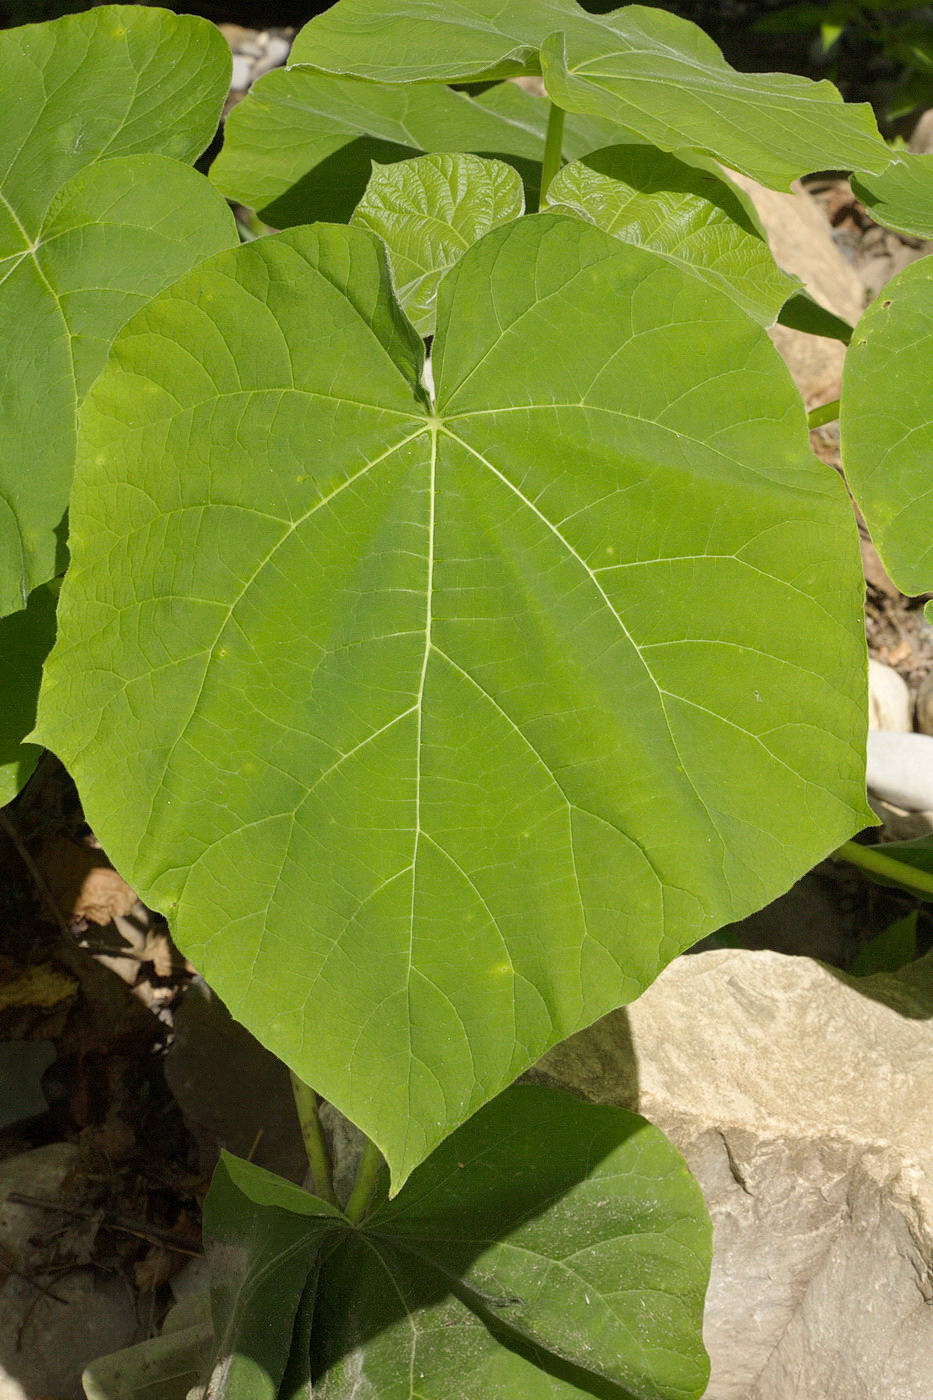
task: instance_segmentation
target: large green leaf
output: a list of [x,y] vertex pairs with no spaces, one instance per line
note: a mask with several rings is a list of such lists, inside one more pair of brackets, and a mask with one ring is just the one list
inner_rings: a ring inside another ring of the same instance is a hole
[[32,773],[41,750],[32,744],[24,744],[23,740],[34,726],[42,667],[54,640],[57,584],[39,586],[31,595],[26,608],[0,619],[0,807],[12,800]]
[[929,239],[933,238],[933,153],[900,152],[897,159],[880,174],[854,177],[852,183],[853,191],[878,223],[896,231]]
[[[463,1127],[422,1166],[392,1204],[376,1210],[357,1230],[305,1195],[302,1208],[294,1187],[239,1159],[224,1158],[208,1197],[206,1227],[229,1248],[247,1220],[256,1239],[265,1220],[271,1241],[244,1277],[254,1315],[268,1324],[237,1340],[237,1363],[245,1372],[252,1362],[257,1388],[217,1387],[216,1400],[300,1395],[342,1400],[363,1395],[388,1400],[565,1400],[594,1395],[615,1400],[684,1400],[701,1395],[708,1376],[700,1329],[710,1256],[710,1227],[699,1189],[664,1136],[638,1116],[613,1108],[589,1106],[548,1089],[526,1086],[510,1089]],[[284,1335],[291,1324],[291,1342],[270,1365],[269,1331]],[[291,1281],[286,1292],[276,1287],[274,1259],[284,1257]],[[262,1386],[262,1377],[287,1374],[304,1386]],[[302,1263],[314,1273],[301,1298],[296,1289]],[[223,1303],[216,1308],[218,1332],[226,1323]]]
[[496,229],[471,248],[441,283],[435,350],[436,404],[428,406],[420,381],[423,344],[393,304],[382,246],[362,229],[323,225],[270,237],[209,261],[143,310],[122,334],[86,405],[73,510],[74,562],[63,589],[59,642],[48,665],[38,733],[75,774],[93,829],[135,889],[171,917],[181,945],[241,1021],[379,1143],[398,1182],[450,1131],[553,1043],[641,992],[676,951],[761,905],[872,818],[864,801],[865,666],[858,539],[842,481],[809,454],[802,404],[767,334],[726,297],[672,263],[569,216],[542,213]]
[[517,172],[506,164],[465,154],[431,155],[389,166],[375,166],[371,180],[350,222],[379,236],[386,244],[397,299],[420,334],[426,336],[434,333],[436,293],[444,276],[470,246],[491,229],[519,217],[524,211],[523,187]]
[[[348,221],[371,175],[373,161],[384,164],[427,153],[471,152],[508,159],[521,173],[531,200],[536,202],[549,103],[510,84],[501,84],[474,99],[443,86],[403,88],[325,76],[303,68],[275,69],[260,80],[226,120],[224,147],[211,169],[211,179],[224,194],[252,208],[277,229],[317,220]],[[564,153],[571,158],[613,139],[613,124],[584,117],[566,123]]]
[[879,172],[892,158],[877,132],[869,105],[845,105],[834,86],[791,75],[738,73],[726,63],[714,42],[692,23],[656,9],[633,5],[602,15],[588,15],[572,0],[523,0],[522,4],[504,5],[501,0],[404,0],[387,7],[382,0],[339,0],[328,12],[309,22],[296,39],[290,62],[385,83],[444,82],[541,70],[550,97],[563,109],[605,117],[666,151],[700,150],[775,188],[785,188],[797,176],[828,167]]
[[763,233],[737,188],[710,170],[690,166],[652,147],[622,144],[598,151],[564,167],[550,183],[547,203],[576,212],[622,240],[648,248],[689,269],[723,291],[764,326],[773,325],[782,306],[801,284],[778,269]]
[[234,242],[233,224],[214,191],[180,161],[193,160],[213,134],[229,76],[230,53],[217,31],[206,22],[151,8],[108,7],[0,34],[0,402],[0,499],[0,615],[24,607],[31,589],[54,573],[74,457],[75,412],[80,396],[103,361],[112,336],[144,300],[188,270],[196,260]]
[[933,356],[933,262],[922,258],[895,276],[859,320],[845,361],[841,413],[841,440],[845,475],[872,534],[872,538],[894,583],[907,595],[918,595],[933,588],[933,514],[930,507],[930,467],[933,456],[933,414],[930,391]]

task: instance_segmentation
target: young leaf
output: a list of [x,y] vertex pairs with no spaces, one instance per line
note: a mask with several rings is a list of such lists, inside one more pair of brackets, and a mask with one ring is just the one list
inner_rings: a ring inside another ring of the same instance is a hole
[[933,453],[933,412],[930,405],[930,345],[933,334],[933,264],[926,258],[909,265],[890,281],[859,321],[845,360],[840,420],[843,463],[847,479],[890,577],[905,594],[916,595],[933,588],[933,548],[928,501],[930,460]]
[[38,735],[69,764],[95,833],[142,897],[171,916],[181,945],[240,1020],[380,1145],[398,1183],[451,1130],[555,1042],[641,992],[676,951],[766,902],[872,818],[864,800],[865,671],[857,533],[841,480],[809,454],[801,401],[765,332],[726,297],[680,267],[567,215],[538,214],[495,229],[466,253],[441,284],[434,361],[438,400],[428,408],[420,382],[423,345],[394,305],[381,244],[362,229],[323,225],[262,239],[204,264],[133,318],[86,403],[72,518],[74,561],[63,590],[59,642],[47,667]]
[[689,165],[652,147],[622,144],[598,151],[564,167],[549,185],[547,203],[579,214],[622,240],[650,249],[688,268],[725,293],[764,326],[772,326],[783,304],[801,283],[778,269],[754,215],[750,213],[739,190],[712,171]]
[[632,4],[604,15],[588,15],[572,0],[523,0],[523,4],[503,5],[500,0],[472,0],[454,7],[431,0],[402,0],[387,8],[382,0],[342,0],[302,29],[291,53],[291,63],[385,83],[442,82],[541,71],[551,100],[568,111],[604,117],[666,151],[697,150],[780,190],[800,175],[828,167],[879,172],[892,160],[867,105],[844,104],[834,86],[791,75],[738,73],[726,63],[714,42],[691,22],[655,9]]
[[[393,1400],[419,1395],[426,1400],[570,1400],[582,1396],[683,1400],[701,1396],[708,1376],[700,1329],[710,1257],[710,1227],[699,1189],[664,1136],[636,1115],[618,1109],[587,1105],[550,1089],[518,1085],[481,1110],[422,1166],[392,1204],[375,1212],[356,1230],[333,1216],[302,1217],[308,1234],[327,1233],[304,1331],[313,1394],[327,1400],[370,1394]],[[227,1157],[207,1200],[208,1231],[231,1234],[241,1213],[262,1227],[256,1200],[261,1193],[269,1222],[291,1220],[297,1236],[303,1225],[288,1183]],[[240,1339],[240,1361],[245,1365],[251,1353]],[[288,1367],[298,1370],[293,1339]],[[218,1389],[218,1400],[238,1392]]]
[[210,1400],[284,1400],[281,1387],[303,1301],[316,1290],[321,1251],[342,1213],[291,1183],[224,1153],[215,1171],[204,1211],[204,1236],[212,1242],[211,1260],[214,1361],[206,1381]]
[[59,530],[66,506],[74,457],[75,412],[81,395],[102,362],[113,335],[143,301],[189,269],[197,259],[234,243],[231,216],[201,177],[177,162],[194,158],[212,135],[226,88],[230,58],[222,37],[206,22],[153,9],[117,5],[0,33],[0,401],[0,491],[5,503],[0,525],[0,615],[23,608],[31,590],[55,573]]
[[[260,80],[226,120],[224,147],[211,169],[210,180],[227,196],[257,210],[263,219],[278,229],[318,220],[348,221],[370,178],[373,162],[385,164],[425,153],[472,152],[506,159],[520,171],[531,201],[536,201],[549,103],[508,83],[473,98],[443,86],[406,89],[321,75],[304,68],[275,69]],[[612,140],[613,125],[583,117],[567,123],[564,153],[572,157]]]
[[900,152],[897,159],[880,174],[855,176],[852,181],[852,189],[874,219],[883,226],[903,233],[929,239],[933,238],[933,153]]
[[31,594],[26,609],[0,619],[0,807],[11,801],[31,775],[41,750],[34,745],[21,742],[34,726],[42,667],[55,638],[55,612],[58,587],[52,584],[41,586]]
[[516,171],[506,164],[469,155],[431,155],[389,166],[375,166],[371,180],[350,222],[380,237],[387,247],[396,296],[421,336],[434,335],[436,291],[446,273],[471,245],[495,227],[519,217],[524,211],[523,185]]
[[905,917],[891,924],[861,949],[851,965],[850,972],[853,976],[869,976],[884,972],[896,972],[915,958],[917,949],[917,911],[913,910]]

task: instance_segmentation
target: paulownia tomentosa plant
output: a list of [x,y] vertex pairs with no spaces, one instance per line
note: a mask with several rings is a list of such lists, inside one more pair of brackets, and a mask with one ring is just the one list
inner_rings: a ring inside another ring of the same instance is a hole
[[[13,796],[37,752],[23,747],[54,619],[66,506],[70,554],[32,742],[62,756],[101,842],[231,1008],[294,1071],[317,1194],[230,1157],[221,1164],[205,1212],[216,1264],[212,1319],[189,1314],[154,1345],[91,1371],[89,1395],[264,1397],[600,1397],[687,1400],[706,1386],[700,1322],[710,1250],[700,1193],[671,1145],[639,1117],[512,1082],[552,1045],[641,993],[668,961],[705,934],[758,908],[873,819],[864,798],[865,658],[857,534],[842,481],[810,455],[803,404],[765,331],[775,320],[849,338],[772,260],[752,208],[723,165],[780,188],[813,168],[845,168],[890,225],[915,229],[933,210],[926,168],[892,160],[867,111],[800,77],[736,74],[693,25],[639,5],[594,18],[568,0],[340,2],[298,35],[289,68],[264,77],[231,116],[210,183],[186,166],[212,137],[230,61],[211,26],[153,9],[109,7],[0,35],[0,303],[3,503],[3,796]],[[368,1135],[350,1197],[336,1198],[316,1111],[319,1092]],[[241,245],[222,195],[250,207],[281,232]],[[846,429],[855,490],[884,547],[885,505],[859,484],[859,428]],[[864,433],[873,389],[866,356],[850,410]],[[505,80],[540,75],[546,98]]]

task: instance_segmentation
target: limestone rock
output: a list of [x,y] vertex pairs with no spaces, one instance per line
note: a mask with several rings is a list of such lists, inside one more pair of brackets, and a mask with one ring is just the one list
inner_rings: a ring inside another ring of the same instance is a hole
[[912,728],[912,702],[909,688],[901,676],[892,668],[872,658],[869,662],[869,722],[872,729],[896,732],[910,732]]
[[[862,282],[833,241],[828,220],[813,200],[803,192],[783,193],[767,189],[750,178],[729,171],[730,178],[752,198],[777,264],[785,271],[801,278],[811,296],[828,310],[854,324],[866,304]],[[775,325],[769,333],[791,372],[808,409],[837,398],[840,391],[845,348],[840,342]]]
[[82,1267],[55,1276],[39,1275],[37,1280],[50,1288],[61,1302],[40,1293],[27,1280],[34,1268],[35,1240],[61,1231],[61,1216],[37,1217],[36,1209],[8,1202],[11,1191],[56,1200],[78,1159],[78,1149],[69,1143],[54,1143],[0,1162],[0,1240],[4,1262],[10,1263],[28,1278],[9,1273],[0,1289],[0,1400],[30,1400],[51,1395],[58,1400],[82,1400],[81,1372],[87,1363],[100,1355],[126,1347],[137,1338],[137,1320],[133,1302],[120,1279],[103,1277],[94,1269]]
[[714,1265],[705,1325],[713,1375],[705,1400],[928,1400],[933,1349],[933,956],[897,973],[852,979],[810,959],[743,950],[722,950],[677,958],[639,1000],[551,1051],[532,1074],[592,1100],[637,1109],[672,1137],[701,1183],[714,1221]]

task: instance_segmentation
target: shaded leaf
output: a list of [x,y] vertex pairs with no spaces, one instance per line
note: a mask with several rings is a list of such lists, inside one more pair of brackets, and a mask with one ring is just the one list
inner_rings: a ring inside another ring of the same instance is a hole
[[784,74],[739,74],[726,63],[714,42],[693,23],[656,9],[631,5],[603,15],[588,15],[572,0],[526,0],[520,5],[503,5],[500,0],[475,0],[453,7],[438,0],[403,0],[387,8],[382,0],[341,0],[298,33],[290,62],[384,83],[445,82],[541,71],[551,100],[568,111],[605,117],[665,151],[699,150],[779,190],[796,178],[819,168],[883,171],[892,157],[878,133],[869,105],[845,104],[833,85]]
[[0,807],[12,800],[23,786],[35,768],[41,749],[23,741],[34,727],[42,667],[55,638],[55,614],[58,584],[48,584],[34,590],[25,609],[0,618]]
[[893,923],[876,936],[859,951],[849,970],[853,976],[869,976],[885,972],[896,972],[914,959],[917,951],[917,911],[913,910],[905,917]]
[[858,534],[841,480],[810,455],[801,401],[765,332],[726,297],[680,267],[567,215],[538,214],[495,229],[466,253],[441,284],[434,354],[437,401],[429,407],[420,382],[423,345],[393,303],[383,247],[362,229],[323,225],[266,238],[207,262],[133,318],[86,403],[73,513],[74,566],[63,587],[59,642],[48,664],[37,735],[69,764],[95,833],[141,897],[170,916],[180,944],[237,1017],[380,1145],[399,1184],[446,1134],[556,1042],[642,991],[677,951],[765,903],[871,819],[864,797],[865,672]]
[[516,171],[504,163],[466,155],[431,155],[389,166],[377,166],[351,222],[381,238],[387,247],[395,294],[412,323],[423,337],[434,334],[436,293],[443,277],[469,247],[493,228],[520,216],[524,210],[523,186]]
[[851,342],[853,328],[849,323],[824,307],[805,291],[801,290],[790,297],[781,309],[777,319],[779,324],[810,334],[838,340],[847,345]]
[[[320,1271],[294,1311],[288,1365],[292,1378],[301,1373],[297,1350],[307,1348],[304,1389],[281,1392],[339,1400],[363,1394],[386,1400],[458,1400],[593,1396],[678,1400],[701,1395],[708,1375],[700,1328],[710,1256],[710,1227],[701,1195],[678,1154],[660,1132],[633,1113],[585,1104],[549,1089],[522,1085],[508,1090],[463,1127],[417,1171],[395,1201],[372,1214],[358,1230],[332,1216],[295,1215],[295,1188],[264,1172],[265,1216],[255,1211],[259,1169],[226,1157],[208,1199],[209,1233],[233,1237],[241,1211],[260,1228],[271,1216],[279,1250],[288,1225],[313,1237]],[[272,1315],[276,1291],[265,1277],[252,1294],[257,1311]],[[240,1360],[257,1362],[260,1334],[240,1341]],[[220,1388],[210,1394],[226,1400],[239,1392]],[[215,1310],[219,1327],[225,1312],[222,1301]]]
[[74,457],[75,412],[80,396],[101,364],[114,333],[145,299],[188,270],[198,258],[233,244],[236,235],[228,212],[202,179],[177,161],[194,159],[213,134],[229,77],[230,55],[222,37],[208,22],[141,7],[115,6],[0,33],[0,398],[5,405],[0,425],[0,614],[24,607],[31,590],[54,574]]
[[879,224],[902,233],[933,240],[933,153],[914,153],[904,151],[881,174],[853,176],[852,190]]
[[207,1400],[279,1400],[303,1300],[316,1290],[321,1251],[341,1215],[325,1202],[257,1166],[224,1153],[215,1171],[204,1209],[204,1237],[211,1242],[213,1358],[207,1383]]
[[845,361],[840,415],[842,456],[846,477],[889,576],[903,593],[914,596],[933,588],[933,533],[928,502],[930,463],[933,452],[933,415],[930,404],[930,347],[933,334],[933,262],[923,258],[901,270],[859,320]]
[[[224,147],[211,169],[210,179],[224,194],[258,211],[263,219],[278,229],[318,220],[348,221],[371,176],[373,162],[386,164],[426,153],[467,152],[507,159],[520,171],[531,201],[536,203],[549,103],[510,84],[498,85],[474,99],[443,86],[404,88],[330,77],[300,67],[274,70],[257,82],[226,119]],[[565,153],[571,157],[611,140],[613,125],[584,118],[567,123]]]
[[764,236],[739,191],[712,171],[689,165],[651,146],[624,145],[605,148],[564,167],[553,179],[548,190],[548,203],[580,214],[614,236],[656,252],[684,266],[724,292],[765,327],[773,324],[786,300],[801,283],[778,269]]

